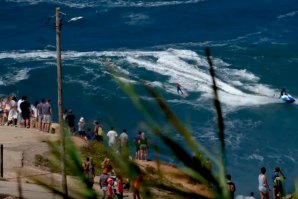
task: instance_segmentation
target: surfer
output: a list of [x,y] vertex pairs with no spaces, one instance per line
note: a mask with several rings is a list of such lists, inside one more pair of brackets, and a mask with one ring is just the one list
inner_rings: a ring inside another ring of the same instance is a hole
[[178,83],[176,83],[177,93],[183,95],[183,90],[182,92],[181,85]]
[[283,95],[288,95],[286,89],[284,88],[283,87],[280,94],[280,98],[279,96],[280,99]]

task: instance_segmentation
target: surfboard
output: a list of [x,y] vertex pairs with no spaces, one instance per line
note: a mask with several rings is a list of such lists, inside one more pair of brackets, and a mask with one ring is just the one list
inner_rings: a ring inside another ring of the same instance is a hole
[[184,91],[183,94],[180,94],[181,97],[186,98],[188,95],[188,93]]

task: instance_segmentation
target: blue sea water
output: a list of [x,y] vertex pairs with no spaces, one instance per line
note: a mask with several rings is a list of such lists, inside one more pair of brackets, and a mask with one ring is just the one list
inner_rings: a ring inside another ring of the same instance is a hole
[[[237,186],[236,195],[247,195],[253,190],[259,198],[257,187],[257,176],[262,165],[267,168],[269,179],[274,166],[280,166],[287,177],[286,186],[288,192],[294,191],[294,183],[298,176],[298,144],[297,103],[285,104],[276,99],[281,87],[286,87],[293,96],[298,98],[297,79],[298,67],[297,45],[298,13],[298,1],[258,0],[244,1],[228,0],[132,0],[128,1],[117,0],[1,0],[0,5],[0,95],[5,96],[11,94],[19,96],[27,95],[32,103],[42,97],[52,99],[55,115],[57,115],[57,92],[54,17],[56,7],[60,7],[63,14],[62,28],[63,104],[65,108],[72,108],[77,118],[84,116],[90,126],[94,119],[100,120],[106,129],[113,125],[119,130],[126,127],[131,139],[137,131],[144,128],[145,118],[133,105],[129,96],[124,93],[116,80],[120,80],[133,84],[140,93],[140,98],[151,106],[153,111],[158,112],[152,97],[141,89],[144,80],[160,93],[175,113],[191,130],[193,137],[216,155],[219,150],[219,142],[216,132],[216,120],[212,100],[211,81],[204,53],[206,47],[210,48],[217,75],[217,82],[224,113],[228,170]],[[151,143],[157,143],[162,150],[161,158],[166,161],[176,161],[157,138],[147,131]],[[167,126],[163,115],[155,116],[165,132],[177,139],[183,145],[182,138]],[[176,94],[175,82],[180,83],[189,96],[183,99]],[[112,74],[110,69],[117,72]]]

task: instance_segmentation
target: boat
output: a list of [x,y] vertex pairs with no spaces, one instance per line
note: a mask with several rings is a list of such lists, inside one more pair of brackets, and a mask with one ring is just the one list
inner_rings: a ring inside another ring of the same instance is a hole
[[287,103],[291,103],[295,102],[295,98],[288,94],[287,95],[285,94],[281,96],[280,99],[281,100]]

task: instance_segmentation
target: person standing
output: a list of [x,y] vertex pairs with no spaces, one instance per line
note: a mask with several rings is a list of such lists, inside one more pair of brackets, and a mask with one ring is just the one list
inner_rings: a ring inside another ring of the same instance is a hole
[[285,194],[284,192],[284,188],[283,183],[284,179],[286,179],[285,175],[283,174],[280,168],[281,167],[275,167],[274,172],[272,175],[273,185],[273,197],[274,199],[278,199],[282,198]]
[[8,116],[11,109],[11,96],[7,96],[5,102],[4,108],[3,121],[3,125],[7,125],[8,123]]
[[82,117],[81,117],[78,123],[78,133],[80,137],[84,139],[85,135],[86,135],[85,130],[85,119]]
[[181,85],[178,83],[176,83],[177,93],[183,95],[183,90],[182,92]]
[[22,112],[20,106],[23,101],[24,101],[24,97],[26,96],[23,96],[18,100],[17,105],[18,116],[17,123],[18,127],[21,127],[22,121],[23,120],[22,117]]
[[50,128],[52,114],[52,110],[50,102],[50,99],[47,99],[45,103],[42,107],[43,121],[42,120],[43,124],[42,131],[45,132],[49,132]]
[[258,187],[259,190],[261,195],[261,199],[269,199],[269,192],[270,190],[267,178],[265,174],[266,174],[266,169],[267,168],[263,167],[261,168],[261,172],[258,177],[259,186]]
[[134,139],[134,143],[136,148],[135,157],[135,159],[141,159],[140,156],[140,141],[142,132],[140,130],[135,137]]
[[114,194],[113,187],[113,179],[109,177],[107,180],[108,183],[107,192],[108,199],[113,199]]
[[106,168],[104,168],[102,173],[100,174],[99,181],[99,185],[101,189],[103,192],[103,194],[102,199],[105,199],[107,194],[108,181],[107,183],[107,181],[110,175],[108,173],[108,169]]
[[15,96],[13,96],[11,100],[11,108],[9,112],[8,119],[8,123],[6,124],[10,125],[15,126],[17,125],[18,112],[17,111],[17,100]]
[[70,135],[74,135],[75,133],[75,117],[72,110],[70,109],[69,109],[65,119],[69,129],[69,133]]
[[94,171],[94,167],[90,158],[88,156],[85,161],[83,163],[83,169],[85,176],[87,180],[87,187],[91,189],[92,189],[94,181],[94,176],[95,178]]
[[32,103],[30,108],[31,110],[30,122],[31,128],[36,128],[37,124],[37,115],[38,115],[37,111],[38,113],[37,109],[38,101],[36,101],[33,105]]
[[118,135],[116,131],[115,131],[113,127],[112,128],[111,126],[110,131],[108,131],[107,136],[109,140],[108,141],[109,146],[111,147],[115,145],[116,143],[116,138]]
[[125,149],[127,149],[128,145],[128,135],[126,131],[126,129],[123,129],[120,135],[119,136],[118,140],[119,146],[119,152],[121,153],[123,149],[127,148]]
[[43,118],[42,109],[43,105],[45,102],[44,98],[43,100],[42,98],[41,100],[36,107],[37,109],[37,129],[39,129],[39,131],[42,131],[42,125],[43,127],[42,122]]
[[231,198],[232,199],[234,199],[235,191],[236,191],[236,187],[234,182],[232,182],[231,177],[231,176],[229,173],[227,176],[226,174],[227,183],[229,190]]
[[141,135],[141,137],[139,141],[140,147],[140,157],[138,157],[142,160],[148,160],[148,142],[147,137],[146,137],[144,132],[142,132]]
[[23,98],[22,96],[23,102],[21,102],[20,106],[22,119],[24,120],[24,127],[29,128],[30,128],[30,122],[31,108],[30,110],[31,105],[30,104],[27,100],[27,96],[23,96]]
[[94,131],[93,129],[95,139],[99,142],[102,142],[103,140],[103,136],[104,132],[103,134],[103,129],[99,122],[95,120],[93,123],[94,125]]
[[123,180],[122,176],[118,175],[117,176],[117,180],[118,178],[117,185],[116,195],[118,199],[123,199],[123,191],[124,193],[123,184]]
[[140,199],[140,195],[139,191],[140,187],[140,183],[142,182],[142,176],[140,175],[134,180],[133,185],[133,199]]

